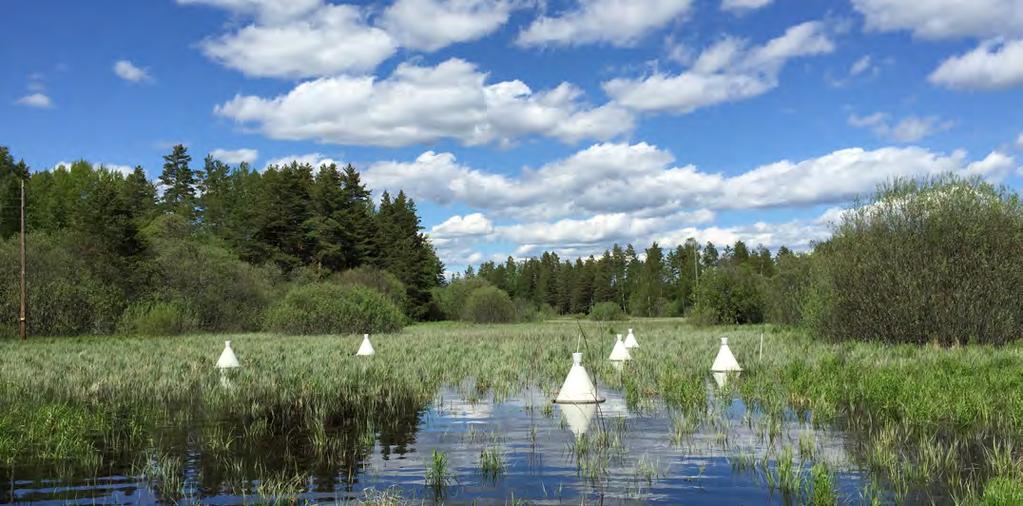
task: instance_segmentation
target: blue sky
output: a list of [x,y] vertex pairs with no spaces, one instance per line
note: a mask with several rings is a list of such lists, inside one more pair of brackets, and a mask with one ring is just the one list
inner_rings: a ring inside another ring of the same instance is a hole
[[549,248],[570,256],[596,253],[614,242],[674,244],[687,238],[805,248],[825,236],[837,210],[886,179],[950,172],[975,175],[1019,189],[1023,125],[1023,3],[1016,0],[848,0],[829,2],[774,0],[399,0],[345,3],[322,0],[175,0],[86,2],[37,0],[10,5],[0,43],[6,78],[0,81],[0,141],[38,171],[78,157],[117,168],[141,164],[154,179],[171,144],[186,143],[197,161],[211,151],[233,164],[245,159],[258,168],[277,160],[353,162],[374,190],[406,190],[417,199],[425,225],[449,268],[510,255],[525,257]]

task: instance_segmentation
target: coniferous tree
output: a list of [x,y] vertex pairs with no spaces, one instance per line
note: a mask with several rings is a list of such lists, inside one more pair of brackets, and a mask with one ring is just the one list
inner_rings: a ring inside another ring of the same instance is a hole
[[310,193],[312,200],[313,215],[304,223],[310,243],[312,261],[318,272],[324,270],[331,272],[341,271],[346,265],[346,253],[354,247],[350,235],[338,220],[346,206],[345,197],[341,176],[335,164],[321,166],[311,185]]
[[655,241],[646,251],[646,257],[637,273],[637,281],[635,285],[635,290],[630,300],[630,313],[641,316],[659,316],[661,311],[661,305],[664,300],[665,269],[663,252]]
[[378,261],[381,267],[395,275],[406,285],[408,298],[407,315],[420,320],[430,314],[430,290],[442,283],[443,267],[431,245],[423,233],[414,202],[401,192],[392,200],[389,194],[384,192],[377,216],[378,243],[381,247]]
[[205,229],[215,235],[223,237],[229,221],[228,216],[230,193],[230,166],[208,155],[204,160],[203,175],[201,179],[199,203],[201,210],[202,224]]
[[595,263],[593,282],[593,303],[615,301],[615,292],[613,284],[613,274],[611,254],[609,250],[605,250],[604,255]]
[[574,266],[574,285],[572,305],[572,312],[577,313],[588,313],[593,301],[594,276],[593,269],[594,260],[592,256],[584,262],[578,257]]
[[301,165],[294,162],[289,165],[268,167],[263,173],[261,188],[256,203],[254,249],[261,260],[273,262],[286,272],[308,263],[311,258],[311,246],[306,227],[307,222],[313,215],[310,194],[310,189],[312,182],[312,168],[308,165]]
[[719,262],[719,255],[715,246],[712,242],[708,242],[704,247],[701,261],[703,268],[712,268],[717,266]]
[[131,174],[126,177],[121,193],[126,206],[133,219],[141,226],[154,216],[156,208],[156,188],[148,179],[142,166],[136,166]]
[[639,283],[642,269],[642,264],[632,244],[627,244],[624,254],[625,268],[625,272],[624,281],[621,294],[623,307],[632,313],[632,309],[629,305]]
[[374,218],[374,211],[370,192],[361,181],[359,172],[349,163],[341,172],[340,176],[343,195],[343,205],[335,219],[345,232],[346,249],[344,256],[343,268],[351,268],[365,264],[373,264],[377,262],[381,245],[377,244],[378,235]]
[[161,203],[166,211],[177,214],[190,223],[195,221],[197,213],[196,187],[199,179],[189,165],[191,158],[185,146],[179,144],[174,146],[171,153],[163,157],[164,161],[163,170],[159,179],[164,191]]

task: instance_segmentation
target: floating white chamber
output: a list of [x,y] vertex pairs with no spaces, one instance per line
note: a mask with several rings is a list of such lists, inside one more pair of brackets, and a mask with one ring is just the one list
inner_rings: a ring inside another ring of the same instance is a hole
[[369,334],[364,334],[364,338],[357,352],[356,356],[371,356],[375,354],[375,351],[369,339]]
[[216,367],[222,369],[240,368],[240,364],[236,356],[231,347],[231,341],[225,341],[225,347],[217,362]]
[[724,373],[731,372],[740,372],[742,370],[731,351],[728,345],[728,337],[722,337],[719,351],[712,365],[711,370],[713,372],[720,372]]
[[598,394],[586,370],[581,363],[582,353],[577,352],[573,354],[573,364],[560,390],[555,402],[569,404],[576,404],[597,403],[605,401]]
[[614,361],[624,361],[631,360],[631,355],[624,343],[621,334],[617,334],[617,340],[609,357],[609,360]]
[[624,346],[628,349],[636,348],[640,347],[633,332],[633,328],[629,328],[627,336],[624,342]]

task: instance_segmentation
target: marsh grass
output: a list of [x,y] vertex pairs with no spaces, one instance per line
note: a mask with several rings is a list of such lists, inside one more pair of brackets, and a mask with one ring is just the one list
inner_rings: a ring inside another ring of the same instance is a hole
[[500,476],[505,472],[506,465],[505,461],[504,450],[497,446],[489,445],[480,452],[479,463],[480,473],[484,481],[492,483],[497,481]]
[[449,468],[449,461],[446,453],[435,449],[431,455],[431,459],[427,464],[426,472],[424,477],[427,486],[433,493],[435,499],[440,499],[444,497],[447,487],[455,481],[455,476]]
[[[810,434],[816,429],[837,430],[847,433],[854,458],[868,473],[868,481],[893,492],[896,500],[955,498],[964,503],[981,497],[995,478],[1019,482],[1023,427],[1023,349],[1022,345],[952,347],[821,342],[791,328],[765,327],[763,360],[757,360],[760,328],[694,328],[677,319],[625,322],[554,321],[545,323],[485,326],[445,323],[416,325],[399,334],[374,336],[377,354],[371,361],[353,358],[362,336],[197,335],[161,338],[40,338],[27,343],[0,340],[0,465],[47,466],[53,476],[95,476],[118,473],[114,461],[181,454],[180,427],[192,431],[223,482],[254,483],[270,475],[255,465],[267,440],[277,441],[277,469],[297,468],[311,458],[320,465],[340,466],[351,483],[366,455],[385,434],[400,433],[433,403],[440,388],[453,388],[466,399],[501,400],[526,389],[542,393],[536,409],[542,417],[554,417],[551,403],[581,338],[585,365],[604,387],[622,392],[630,411],[641,413],[663,404],[673,420],[665,439],[683,451],[697,433],[720,434],[718,444],[729,449],[738,444],[724,414],[737,396],[752,414],[743,421],[774,451],[766,468],[777,469],[770,478],[779,489],[799,491],[804,481],[811,480],[821,450]],[[628,426],[603,420],[570,448],[582,475],[603,483],[609,466],[627,452],[621,440]],[[708,387],[708,367],[724,334],[745,371],[722,390]],[[641,345],[623,373],[606,362],[615,335],[628,327],[636,328]],[[230,339],[242,364],[225,389],[213,365],[226,339]],[[181,488],[160,466],[143,473],[168,494],[182,496]],[[790,465],[773,461],[788,448]],[[798,421],[795,436],[784,428]]]

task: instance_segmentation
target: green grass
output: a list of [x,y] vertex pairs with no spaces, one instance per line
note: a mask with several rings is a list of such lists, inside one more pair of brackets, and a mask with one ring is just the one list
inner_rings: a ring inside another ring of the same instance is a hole
[[[455,386],[466,399],[491,397],[498,401],[531,386],[553,399],[579,342],[589,371],[605,384],[624,393],[631,408],[642,410],[656,400],[666,403],[675,421],[664,442],[684,446],[697,430],[723,434],[722,445],[729,445],[727,428],[715,423],[731,392],[762,413],[754,428],[773,444],[781,436],[781,419],[793,412],[814,427],[834,427],[849,432],[856,459],[878,481],[901,497],[913,491],[937,491],[967,501],[984,493],[987,480],[1019,468],[1023,436],[1023,345],[944,347],[821,342],[795,329],[766,327],[762,362],[756,359],[761,327],[696,328],[673,318],[617,322],[561,320],[544,323],[480,326],[446,322],[411,326],[401,334],[372,336],[377,355],[369,360],[353,356],[362,336],[196,335],[147,339],[118,337],[36,338],[26,343],[0,340],[0,463],[59,463],[73,474],[102,472],[112,447],[118,455],[162,455],[181,444],[161,426],[200,426],[203,448],[225,460],[234,452],[257,451],[255,441],[274,435],[296,439],[321,463],[350,462],[372,450],[373,434],[394,421],[393,413],[427,407],[440,387]],[[797,479],[824,484],[824,474],[809,476],[816,453],[812,439],[790,441],[783,488],[798,490]],[[708,370],[724,335],[745,371],[712,399],[707,388]],[[290,497],[292,476],[281,476],[262,485],[250,484],[259,470],[224,464],[234,475],[224,477],[253,494]],[[607,465],[589,459],[602,444],[614,450],[618,429],[600,427],[577,444],[585,474],[597,480]],[[641,345],[623,375],[605,360],[615,340],[628,327],[635,328]],[[224,388],[214,363],[228,338],[242,363]],[[200,421],[239,420],[230,430]]]

